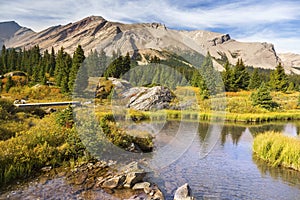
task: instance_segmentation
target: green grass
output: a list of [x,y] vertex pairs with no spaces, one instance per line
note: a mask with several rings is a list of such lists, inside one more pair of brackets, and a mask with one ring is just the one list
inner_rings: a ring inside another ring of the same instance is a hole
[[269,163],[273,166],[282,166],[293,169],[300,171],[300,140],[296,138],[289,137],[277,132],[267,132],[257,135],[254,140],[253,149],[254,155]]

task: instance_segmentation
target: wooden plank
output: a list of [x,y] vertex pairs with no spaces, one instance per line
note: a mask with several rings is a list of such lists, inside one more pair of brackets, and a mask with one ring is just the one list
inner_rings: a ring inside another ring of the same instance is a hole
[[68,101],[66,102],[55,102],[39,103],[34,103],[18,104],[13,104],[17,107],[41,107],[56,106],[74,105],[80,105],[82,104],[78,101]]

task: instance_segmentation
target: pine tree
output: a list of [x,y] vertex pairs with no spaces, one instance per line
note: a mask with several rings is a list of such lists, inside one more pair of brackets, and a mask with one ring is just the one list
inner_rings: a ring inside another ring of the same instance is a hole
[[234,86],[233,88],[235,91],[239,89],[246,90],[248,86],[250,77],[249,76],[248,71],[247,73],[246,68],[242,60],[243,59],[238,59],[238,60],[234,68],[233,72]]
[[7,51],[5,45],[2,46],[1,55],[2,64],[1,69],[2,73],[4,73],[8,72],[7,59]]
[[50,57],[49,66],[50,67],[48,72],[50,76],[54,76],[54,74],[56,66],[56,61],[54,49],[52,46]]
[[273,101],[268,88],[265,83],[262,83],[261,85],[255,93],[254,91],[251,95],[252,104],[255,106],[259,106],[261,107],[269,110],[273,108],[278,107],[278,104]]
[[70,55],[66,53],[65,52],[64,65],[61,72],[62,73],[61,88],[63,93],[67,93],[70,92],[69,84],[70,70],[70,69],[72,65],[72,59]]
[[69,76],[69,77],[68,87],[72,93],[74,85],[74,84],[77,77],[78,70],[79,70],[81,66],[85,59],[84,51],[83,50],[81,46],[82,45],[78,45],[78,46],[75,52],[74,53],[73,58],[72,65]]
[[270,80],[269,84],[272,90],[279,91],[283,91],[284,93],[287,89],[288,85],[287,76],[284,71],[284,69],[281,64],[282,63],[279,63],[274,72],[271,73]]
[[128,52],[127,53],[122,62],[121,71],[121,75],[123,75],[129,71],[131,67],[130,65],[131,63],[131,59]]
[[54,73],[56,84],[57,86],[61,86],[61,83],[63,75],[63,69],[65,65],[65,54],[64,49],[62,46],[61,48],[58,52],[57,55],[56,64],[55,73]]
[[226,91],[234,91],[233,85],[234,85],[233,79],[232,68],[231,70],[230,65],[228,61],[227,60],[224,66],[224,70],[225,69],[222,73],[222,79],[224,84],[225,90]]
[[221,91],[221,85],[222,81],[219,77],[219,72],[218,72],[214,69],[213,64],[212,58],[209,52],[208,51],[207,55],[204,60],[199,71],[200,71],[200,73],[203,83],[201,83],[199,87],[201,88],[201,87],[203,88],[205,84],[205,88],[204,89],[208,90],[210,94],[215,94]]
[[74,86],[74,91],[75,95],[81,95],[88,86],[89,82],[88,81],[89,78],[86,65],[85,64],[84,62],[81,67],[80,67],[78,71],[77,78],[75,81]]
[[249,82],[248,89],[252,90],[255,89],[259,88],[261,84],[261,78],[258,72],[258,70],[259,69],[255,68],[252,74]]

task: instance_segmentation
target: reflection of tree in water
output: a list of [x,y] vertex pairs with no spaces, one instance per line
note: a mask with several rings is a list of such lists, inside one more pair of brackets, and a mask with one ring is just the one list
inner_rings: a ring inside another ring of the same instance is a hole
[[210,125],[210,123],[205,122],[201,122],[200,124],[199,122],[198,131],[200,137],[200,141],[203,142],[204,142],[207,134],[208,134],[208,130]]
[[269,124],[264,124],[266,125],[254,126],[249,127],[249,129],[253,137],[255,137],[257,134],[262,133],[267,131],[271,131],[282,132],[283,130],[284,125],[283,127],[283,125]]
[[295,170],[287,169],[289,168],[279,167],[273,167],[269,165],[264,161],[260,159],[255,156],[253,156],[252,159],[253,161],[256,165],[262,176],[271,176],[273,179],[278,180],[282,180],[285,182],[287,182],[293,186],[296,186],[300,188],[300,172]]
[[223,128],[221,135],[221,144],[223,145],[225,144],[227,135],[229,135],[230,133],[233,143],[233,144],[237,145],[243,132],[245,131],[246,127],[237,126],[233,125],[225,125]]
[[[221,144],[224,145],[226,141],[226,138],[230,133],[233,143],[237,145],[243,132],[244,132],[246,128],[244,127],[237,126],[233,125],[225,125],[222,130],[221,135]],[[200,137],[200,141],[203,142],[207,136],[207,135],[209,132],[208,130],[211,124],[209,123],[201,122],[198,127],[198,132]]]

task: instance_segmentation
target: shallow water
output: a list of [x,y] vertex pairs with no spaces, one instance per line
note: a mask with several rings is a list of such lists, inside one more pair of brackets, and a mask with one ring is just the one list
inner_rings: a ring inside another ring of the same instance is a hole
[[220,134],[220,138],[206,157],[201,158],[204,141],[203,137],[209,128],[216,126],[220,126],[220,124],[216,124],[200,123],[197,136],[188,150],[175,162],[156,173],[153,177],[154,182],[159,182],[168,199],[172,199],[172,195],[178,187],[187,182],[192,189],[194,196],[198,199],[283,199],[291,200],[292,199],[300,199],[300,173],[289,169],[269,167],[267,164],[253,157],[251,147],[252,149],[253,136],[258,132],[266,130],[275,130],[282,131],[286,134],[294,137],[298,137],[299,126],[293,123],[283,124],[268,124],[257,126],[252,126],[224,125]]
[[[154,153],[139,156],[139,159],[144,158],[147,167],[151,173],[148,177],[149,181],[157,184],[164,193],[167,199],[172,199],[176,189],[185,183],[189,183],[193,192],[193,196],[197,199],[255,199],[259,200],[272,199],[281,199],[291,200],[300,198],[300,173],[289,169],[271,167],[262,161],[258,160],[252,156],[252,149],[253,136],[260,132],[267,130],[271,130],[282,131],[286,134],[292,137],[299,137],[300,126],[296,123],[283,123],[256,125],[221,124],[188,122],[182,123],[174,121],[168,122],[137,124],[135,128],[150,130],[156,137],[156,147]],[[36,180],[0,195],[0,199],[106,199],[120,199],[99,189],[92,189],[84,191],[80,191],[68,184],[63,176],[46,181]],[[118,197],[123,196],[119,192]],[[131,195],[127,194],[127,198]]]

